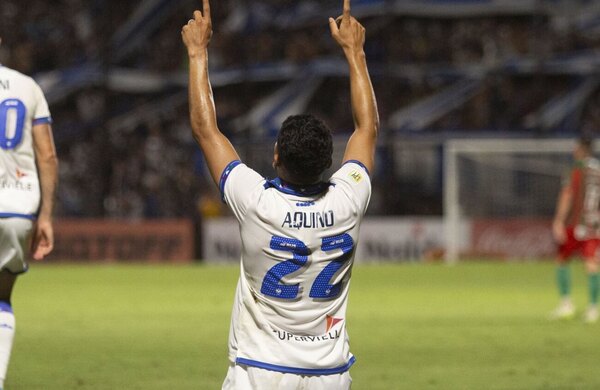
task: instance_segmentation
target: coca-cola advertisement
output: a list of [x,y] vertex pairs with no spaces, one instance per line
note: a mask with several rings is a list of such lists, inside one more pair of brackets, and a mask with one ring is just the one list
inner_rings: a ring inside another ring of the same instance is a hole
[[553,239],[551,227],[551,220],[545,219],[509,219],[505,220],[495,219],[472,220],[472,256],[493,257],[503,259],[535,259],[556,257],[556,245]]

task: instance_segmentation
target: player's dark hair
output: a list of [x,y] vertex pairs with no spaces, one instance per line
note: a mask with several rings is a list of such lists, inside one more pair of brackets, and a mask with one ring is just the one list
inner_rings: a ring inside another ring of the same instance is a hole
[[307,114],[303,115],[296,115],[288,117],[283,123],[278,135],[277,142],[277,148],[279,157],[279,161],[291,176],[295,180],[300,184],[307,184],[309,180],[319,177],[325,170],[331,166],[332,162],[333,145],[331,131],[324,122],[312,115]]

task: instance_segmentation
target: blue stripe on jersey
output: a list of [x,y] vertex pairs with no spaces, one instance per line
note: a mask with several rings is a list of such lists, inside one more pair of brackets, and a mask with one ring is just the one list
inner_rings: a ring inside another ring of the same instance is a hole
[[325,191],[334,184],[327,182],[323,182],[315,184],[304,186],[300,186],[296,185],[286,182],[279,178],[276,178],[271,180],[267,180],[264,185],[264,189],[274,188],[283,193],[303,197],[311,197],[319,194]]
[[236,364],[238,364],[260,368],[279,372],[306,375],[330,375],[342,373],[348,371],[355,362],[356,360],[354,356],[352,356],[347,364],[342,366],[328,369],[311,369],[291,367],[276,365],[253,360],[242,358],[236,358]]
[[222,201],[225,202],[225,183],[231,172],[235,167],[241,164],[241,160],[234,160],[228,164],[222,173],[220,178],[219,187],[221,195]]
[[358,165],[364,169],[369,176],[370,176],[370,172],[369,171],[363,163],[357,160],[349,160],[345,162],[344,161],[343,165],[350,163],[353,163]]
[[4,312],[13,313],[13,310],[11,306],[8,302],[4,301],[0,301],[0,312]]
[[46,124],[52,124],[52,118],[50,117],[44,117],[40,118],[37,118],[32,121],[33,125]]
[[0,218],[22,218],[31,220],[35,220],[36,219],[36,215],[30,214],[9,213],[4,213],[0,212]]

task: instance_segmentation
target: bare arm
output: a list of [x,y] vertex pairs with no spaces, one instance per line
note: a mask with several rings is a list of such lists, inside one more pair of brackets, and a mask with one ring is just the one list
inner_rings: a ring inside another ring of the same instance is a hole
[[559,243],[564,243],[566,239],[565,223],[571,208],[572,200],[572,191],[570,186],[564,186],[560,192],[552,227],[555,240]]
[[220,175],[229,163],[240,158],[228,139],[218,129],[216,118],[216,113],[208,71],[208,52],[207,48],[212,34],[212,26],[209,0],[203,0],[203,12],[194,11],[194,19],[190,20],[182,29],[182,38],[187,48],[189,60],[189,95],[190,119],[194,137],[198,143],[203,152],[214,182],[219,185]]
[[370,172],[374,167],[374,160],[376,141],[379,125],[379,120],[375,95],[369,75],[364,51],[365,29],[350,13],[350,0],[344,0],[344,9],[340,25],[331,17],[329,21],[332,35],[343,50],[349,65],[352,107],[355,126],[355,130],[348,142],[344,156],[344,161],[357,160],[364,164]]
[[51,126],[48,124],[33,125],[33,136],[37,169],[38,169],[41,192],[41,205],[33,236],[32,247],[33,256],[35,260],[41,260],[52,251],[54,242],[52,219],[52,214],[54,206],[55,195],[58,182],[58,160],[53,139]]

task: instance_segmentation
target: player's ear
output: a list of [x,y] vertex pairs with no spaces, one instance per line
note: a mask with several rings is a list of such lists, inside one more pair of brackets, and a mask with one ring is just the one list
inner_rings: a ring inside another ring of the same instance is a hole
[[279,159],[278,148],[277,141],[274,146],[274,154],[273,161],[272,165],[275,170],[278,165],[279,165]]

